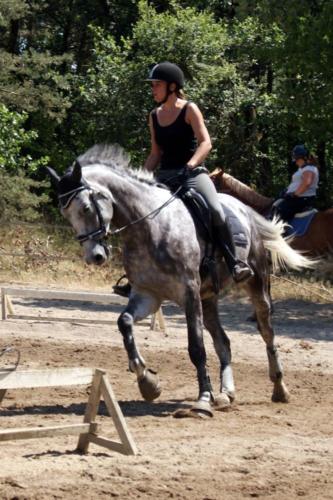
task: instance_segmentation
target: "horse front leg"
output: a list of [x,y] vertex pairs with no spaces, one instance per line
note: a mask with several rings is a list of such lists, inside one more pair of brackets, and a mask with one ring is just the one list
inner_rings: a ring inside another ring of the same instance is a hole
[[192,407],[190,411],[203,415],[213,416],[211,405],[212,397],[212,388],[206,364],[206,353],[203,340],[202,309],[199,292],[189,289],[186,294],[185,303],[185,311],[187,323],[188,337],[188,350],[190,358],[196,368],[199,387],[199,395],[197,401]]
[[143,358],[140,354],[135,342],[133,330],[134,323],[157,311],[160,306],[159,302],[151,296],[138,294],[133,291],[128,304],[118,319],[118,327],[123,337],[124,345],[128,355],[130,371],[136,374],[138,384],[141,394],[145,400],[152,401],[161,395],[161,388],[157,374],[147,368]]
[[289,402],[289,392],[283,380],[283,372],[276,345],[275,344],[275,337],[271,322],[271,303],[268,291],[269,290],[268,283],[269,277],[264,276],[263,278],[256,277],[253,281],[246,286],[250,289],[250,294],[255,310],[257,319],[258,329],[265,341],[269,367],[269,376],[274,385],[273,389],[272,398],[272,402]]

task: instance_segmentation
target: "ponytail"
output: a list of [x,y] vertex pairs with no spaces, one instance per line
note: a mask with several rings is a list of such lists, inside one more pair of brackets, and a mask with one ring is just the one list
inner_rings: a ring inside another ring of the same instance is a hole
[[176,93],[177,97],[181,99],[185,99],[185,94],[183,90],[178,88],[175,93]]
[[318,158],[311,153],[310,153],[307,159],[308,160],[308,164],[309,164],[316,166],[319,170],[320,164],[319,166]]

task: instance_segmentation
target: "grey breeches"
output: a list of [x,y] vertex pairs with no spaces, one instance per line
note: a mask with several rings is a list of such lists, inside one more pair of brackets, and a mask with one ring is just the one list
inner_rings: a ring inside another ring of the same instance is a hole
[[[212,181],[207,173],[201,173],[188,178],[184,184],[186,187],[194,189],[203,195],[211,211],[214,226],[225,225],[225,215],[222,207],[219,201],[217,192],[214,185]],[[179,175],[179,170],[171,170],[167,171],[160,171],[158,175],[158,180],[167,184],[170,179],[176,179],[178,173]]]
[[186,187],[195,189],[198,193],[202,194],[210,208],[213,220],[213,225],[223,225],[225,222],[225,215],[223,209],[219,200],[217,192],[213,183],[208,174],[202,173],[196,176],[191,177],[185,182]]

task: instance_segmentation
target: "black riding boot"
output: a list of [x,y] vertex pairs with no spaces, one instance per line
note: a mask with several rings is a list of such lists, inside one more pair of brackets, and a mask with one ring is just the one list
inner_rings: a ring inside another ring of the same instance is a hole
[[235,253],[235,246],[232,233],[227,220],[224,225],[214,225],[214,234],[218,244],[222,252],[224,258],[226,262],[228,268],[235,282],[239,283],[245,281],[250,278],[254,275],[253,271],[247,263],[240,260],[236,258]]

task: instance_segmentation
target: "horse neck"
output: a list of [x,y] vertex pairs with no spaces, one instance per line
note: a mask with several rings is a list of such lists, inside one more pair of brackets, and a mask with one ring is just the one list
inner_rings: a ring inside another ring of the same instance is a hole
[[[144,216],[158,206],[156,202],[157,196],[157,189],[153,185],[149,185],[144,182],[125,174],[119,174],[110,168],[104,168],[100,177],[96,175],[96,171],[91,178],[94,183],[98,182],[103,187],[108,189],[114,201],[114,214],[112,223],[115,228],[119,228],[131,223],[135,220]],[[133,229],[137,229],[134,224]]]
[[221,186],[220,187],[220,191],[231,195],[235,197],[244,203],[247,204],[260,213],[264,213],[269,210],[274,200],[271,198],[266,197],[256,192],[256,191],[229,174],[223,173]]

